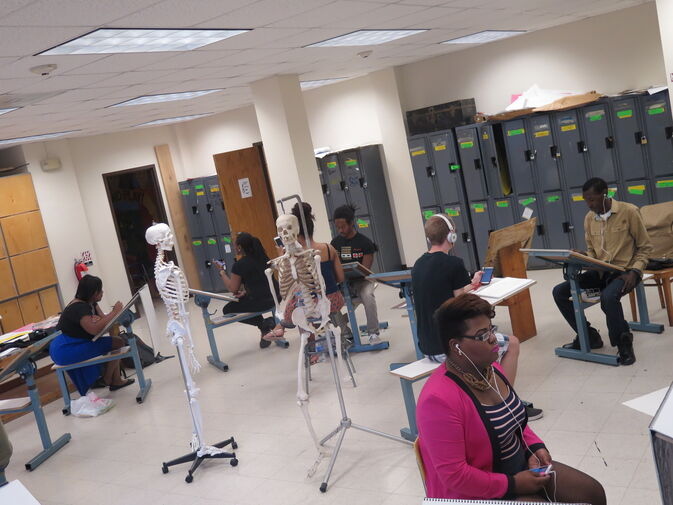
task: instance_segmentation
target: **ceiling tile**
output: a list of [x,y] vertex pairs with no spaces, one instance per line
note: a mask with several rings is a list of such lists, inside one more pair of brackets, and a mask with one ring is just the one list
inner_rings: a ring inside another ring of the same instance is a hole
[[244,7],[235,10],[225,15],[200,24],[199,26],[209,26],[213,27],[226,26],[231,26],[239,28],[254,28],[267,26],[275,22],[289,18],[310,10],[317,7],[331,3],[331,0],[261,0],[250,3]]
[[50,75],[54,76],[66,74],[78,68],[101,59],[105,56],[99,55],[72,55],[70,56],[54,56],[47,59],[39,56],[27,56],[23,58],[15,59],[11,64],[0,66],[0,73],[3,79],[23,78],[30,77],[37,75],[30,72],[30,68],[47,64],[53,64],[57,65],[57,69],[52,71]]
[[48,31],[41,27],[25,26],[10,27],[4,26],[0,26],[0,57],[7,56],[13,56],[22,57],[31,55],[48,49],[64,42],[80,36],[92,30],[90,28],[74,27],[51,27]]
[[[177,54],[176,52],[159,52],[155,53],[145,53],[115,54],[104,56],[91,63],[77,67],[77,68],[66,73],[68,74],[93,74],[104,73],[112,71],[119,73],[137,70],[143,70],[145,66],[154,64],[171,58]],[[67,59],[70,56],[62,56]]]
[[376,4],[358,1],[346,0],[333,1],[326,5],[314,8],[305,12],[285,18],[269,25],[271,27],[312,28],[319,27],[325,25],[333,25],[340,20],[347,19],[352,23],[358,24],[360,16],[369,11],[382,10]]
[[[229,12],[249,4],[251,0],[199,0],[198,6],[183,0],[165,0],[116,20],[115,25],[120,27],[131,28],[142,27],[165,28],[188,27],[220,17]],[[223,25],[218,28],[246,28],[243,26]]]

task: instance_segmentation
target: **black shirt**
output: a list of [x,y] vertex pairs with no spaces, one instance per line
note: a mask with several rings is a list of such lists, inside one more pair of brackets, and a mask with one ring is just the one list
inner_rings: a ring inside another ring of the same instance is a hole
[[80,324],[82,317],[96,315],[96,304],[90,304],[82,301],[78,301],[70,304],[64,309],[59,319],[57,328],[64,334],[71,337],[80,338],[90,340],[95,336],[85,331]]
[[244,256],[233,264],[231,272],[241,277],[241,281],[245,286],[246,295],[253,300],[271,300],[272,296],[270,291],[265,273],[266,265],[257,261],[250,257]]
[[349,239],[345,238],[340,235],[336,237],[331,241],[331,245],[337,250],[342,264],[349,263],[357,261],[361,263],[364,255],[376,253],[377,249],[376,245],[367,237],[360,233],[356,232],[355,236]]
[[453,291],[464,287],[472,282],[461,258],[454,256],[450,256],[442,252],[424,253],[416,262],[411,270],[413,296],[417,321],[417,330],[420,350],[427,355],[437,355],[445,352],[435,325],[433,316],[438,307],[444,302],[454,296]]

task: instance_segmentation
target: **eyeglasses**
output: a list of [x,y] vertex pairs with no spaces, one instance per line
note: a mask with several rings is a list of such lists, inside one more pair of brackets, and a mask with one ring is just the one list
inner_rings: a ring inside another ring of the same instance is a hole
[[495,335],[498,329],[497,325],[491,325],[488,329],[480,331],[480,332],[474,335],[465,335],[461,338],[467,338],[472,339],[478,341],[484,342],[490,339],[490,337]]

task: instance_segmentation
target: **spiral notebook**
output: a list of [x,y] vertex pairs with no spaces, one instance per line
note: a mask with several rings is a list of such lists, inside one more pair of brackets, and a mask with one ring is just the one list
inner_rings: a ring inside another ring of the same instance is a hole
[[[423,505],[454,504],[455,505],[539,505],[539,502],[504,501],[502,500],[474,500],[452,499],[425,498],[421,504]],[[589,504],[575,503],[563,503],[563,505],[587,505]],[[548,503],[562,503],[560,502],[545,502]]]

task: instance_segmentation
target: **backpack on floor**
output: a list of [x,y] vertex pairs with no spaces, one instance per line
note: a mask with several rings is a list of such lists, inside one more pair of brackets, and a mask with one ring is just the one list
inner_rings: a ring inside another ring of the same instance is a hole
[[[125,340],[127,346],[130,335],[136,337],[136,346],[137,344],[139,358],[142,366],[144,368],[164,359],[163,357],[155,353],[154,349],[143,341],[140,337],[132,333],[122,332],[119,336]],[[135,368],[134,362],[132,357],[126,357],[121,360],[122,366],[125,368]]]

